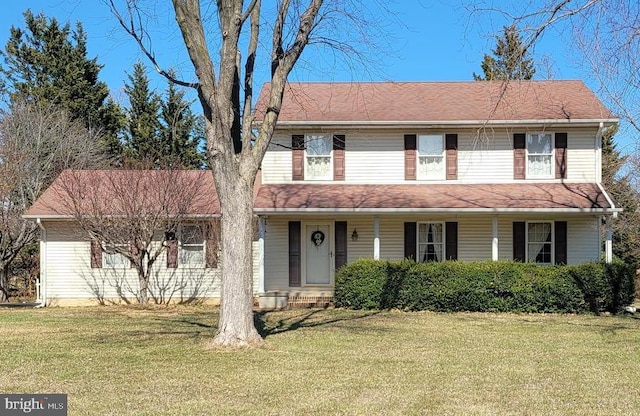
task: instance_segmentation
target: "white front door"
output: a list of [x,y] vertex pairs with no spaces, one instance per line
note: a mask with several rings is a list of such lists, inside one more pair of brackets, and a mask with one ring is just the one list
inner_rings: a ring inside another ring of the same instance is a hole
[[330,224],[324,223],[317,223],[315,224],[309,224],[305,225],[304,241],[306,266],[305,267],[306,276],[305,280],[307,285],[329,285],[331,282],[331,269],[330,265],[332,252],[331,241]]

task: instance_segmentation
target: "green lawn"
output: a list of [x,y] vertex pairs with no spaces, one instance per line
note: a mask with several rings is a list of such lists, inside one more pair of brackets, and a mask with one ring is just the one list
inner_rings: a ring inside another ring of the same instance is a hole
[[0,393],[68,393],[70,415],[315,415],[412,415],[633,415],[640,410],[640,319],[632,317],[553,315],[480,314],[465,313],[453,314],[387,312],[378,313],[335,310],[297,310],[265,313],[257,317],[267,340],[262,348],[228,351],[206,349],[206,345],[215,332],[217,309],[204,307],[151,308],[98,307],[92,308],[0,309]]

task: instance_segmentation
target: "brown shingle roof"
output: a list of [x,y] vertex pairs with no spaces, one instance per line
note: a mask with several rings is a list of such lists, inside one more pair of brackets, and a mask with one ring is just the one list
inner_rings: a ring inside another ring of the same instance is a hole
[[[610,120],[615,118],[611,113],[582,81],[573,80],[549,81],[512,81],[507,84],[495,81],[451,82],[390,82],[340,83],[289,83],[285,90],[284,99],[279,118],[279,123],[296,122],[333,122],[337,123],[358,122],[435,122],[488,121],[551,120]],[[256,113],[258,122],[266,107],[271,84],[267,83],[263,87],[256,106]]]
[[564,184],[560,183],[533,183],[529,184],[427,184],[405,185],[348,185],[314,184],[263,185],[259,190],[255,204],[256,212],[334,210],[359,211],[393,210],[404,211],[425,211],[443,209],[458,209],[462,211],[518,210],[563,209],[570,211],[603,211],[611,207],[602,191],[597,184],[585,183]]
[[[157,212],[158,204],[166,204],[170,207],[168,211],[179,211],[181,216],[215,216],[220,214],[220,207],[211,171],[118,170],[66,170],[57,177],[52,184],[24,214],[24,218],[68,218],[83,212],[87,214],[116,215],[125,215],[134,210],[138,213]],[[164,192],[158,189],[164,187]]]
[[[255,210],[262,213],[292,211],[296,212],[313,211],[384,212],[431,211],[451,209],[463,212],[558,210],[563,211],[604,212],[612,208],[600,187],[593,183],[520,183],[516,184],[418,184],[396,185],[306,184],[276,184],[260,186],[255,195]],[[104,186],[105,181],[115,178],[118,184],[135,184],[137,191],[136,212],[153,211],[159,202],[153,187],[171,180],[172,186],[184,189],[188,187],[197,191],[182,212],[183,216],[216,216],[222,214],[210,171],[182,171],[169,173],[165,171],[64,171],[25,214],[25,218],[69,218],[74,216],[69,195],[70,189],[79,189],[87,194],[85,198],[79,198],[80,209],[94,215],[97,204],[101,215],[122,215],[129,207],[121,207],[131,199],[112,196],[114,186]]]

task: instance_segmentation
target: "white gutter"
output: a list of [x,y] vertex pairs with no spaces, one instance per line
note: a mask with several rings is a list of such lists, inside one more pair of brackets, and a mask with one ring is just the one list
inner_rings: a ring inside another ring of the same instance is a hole
[[40,243],[40,274],[39,278],[40,294],[40,302],[35,308],[40,308],[46,306],[47,300],[47,286],[46,281],[47,261],[47,236],[45,227],[42,223],[40,218],[36,218],[36,222],[41,230]]
[[397,213],[452,213],[461,214],[484,213],[582,213],[587,214],[602,213],[614,213],[623,211],[619,208],[253,208],[256,213],[282,214],[291,213],[386,213],[390,214]]
[[316,126],[343,126],[369,127],[378,128],[382,127],[395,128],[399,127],[434,128],[440,128],[444,126],[471,126],[475,127],[490,126],[539,126],[540,124],[551,125],[603,125],[606,123],[608,125],[617,124],[620,120],[613,117],[613,119],[550,119],[508,120],[413,120],[409,121],[385,120],[378,120],[370,121],[364,120],[356,121],[342,120],[344,121],[308,120],[286,121],[278,121],[278,128],[294,127],[299,128],[299,127],[312,128]]

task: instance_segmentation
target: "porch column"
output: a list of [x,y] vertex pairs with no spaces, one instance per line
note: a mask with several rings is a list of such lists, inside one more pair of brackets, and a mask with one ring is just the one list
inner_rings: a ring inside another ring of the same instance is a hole
[[379,260],[380,258],[380,223],[379,218],[378,216],[374,216],[374,249],[373,256],[374,260]]
[[498,228],[498,219],[496,214],[492,218],[492,261],[497,261],[499,258],[499,251]]
[[612,234],[611,217],[607,216],[605,219],[605,263],[612,263]]
[[258,293],[265,293],[264,270],[264,247],[265,225],[265,217],[261,216],[258,216]]

